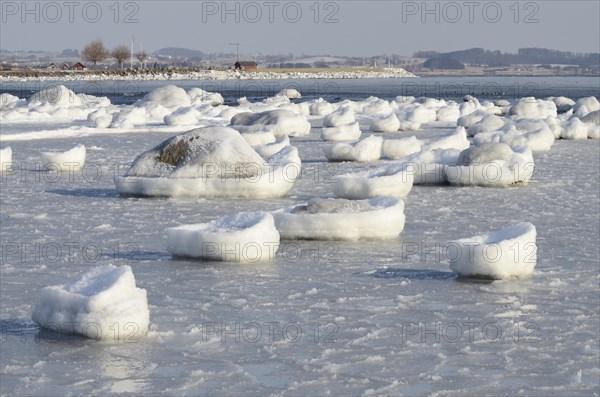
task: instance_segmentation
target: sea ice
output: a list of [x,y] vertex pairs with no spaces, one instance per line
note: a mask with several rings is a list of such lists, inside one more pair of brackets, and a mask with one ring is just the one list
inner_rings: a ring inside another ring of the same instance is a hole
[[422,147],[422,143],[414,136],[409,137],[397,139],[384,139],[382,147],[382,157],[392,160],[403,158],[407,156],[421,151]]
[[289,192],[300,173],[300,160],[297,149],[291,146],[278,147],[279,151],[264,158],[246,142],[236,130],[227,127],[213,126],[193,130],[169,139],[138,157],[124,176],[114,178],[118,192],[125,195],[173,197],[238,198],[272,198],[285,196]]
[[322,138],[328,141],[355,141],[360,139],[361,133],[359,124],[356,120],[354,112],[349,108],[342,107],[328,115],[323,119]]
[[541,119],[551,116],[556,117],[557,115],[557,105],[551,100],[536,99],[533,97],[526,97],[518,100],[510,109],[508,115],[514,118]]
[[382,152],[383,138],[372,135],[356,143],[338,143],[323,147],[323,152],[329,161],[346,161],[367,162],[371,162],[379,160]]
[[304,116],[285,109],[276,109],[257,113],[247,112],[236,114],[231,120],[231,126],[236,129],[240,126],[248,126],[267,125],[276,127],[273,132],[276,137],[290,136],[294,137],[304,136],[310,134],[311,126]]
[[42,152],[41,155],[43,167],[47,170],[67,171],[72,170],[80,170],[84,165],[86,157],[86,147],[80,144],[69,150],[64,152]]
[[512,150],[510,146],[504,143],[496,143],[492,142],[470,147],[459,154],[455,165],[448,165],[446,169],[446,176],[450,184],[459,185],[468,185],[502,187],[514,185],[520,183],[527,184],[531,178],[534,170],[534,163],[531,150],[527,147]]
[[317,116],[324,116],[330,114],[336,110],[336,106],[326,101],[322,98],[318,98],[320,99],[314,100],[309,102],[309,107],[310,115]]
[[2,149],[0,149],[0,172],[3,172],[9,169],[12,162],[12,148],[9,146]]
[[299,99],[302,97],[301,93],[297,90],[293,88],[284,88],[276,95],[278,96],[282,96],[286,97],[290,99]]
[[450,268],[460,276],[465,277],[493,279],[519,279],[530,278],[533,273],[537,260],[536,227],[530,223],[525,222],[514,225],[486,234],[448,242],[448,254],[450,258]]
[[422,150],[449,149],[453,149],[462,150],[467,149],[470,145],[465,128],[463,127],[457,127],[457,128],[440,137],[422,141]]
[[413,187],[414,173],[400,170],[396,167],[385,166],[374,170],[357,173],[353,173],[341,175],[337,178],[337,183],[334,185],[333,192],[337,197],[355,200],[368,199],[383,196],[405,198]]
[[382,132],[386,133],[399,131],[400,127],[400,122],[398,118],[395,113],[392,113],[387,116],[380,118],[375,118],[371,119],[371,130],[374,132]]
[[405,219],[403,199],[387,197],[380,197],[368,200],[314,199],[305,204],[274,213],[275,223],[282,239],[290,240],[299,239],[322,240],[376,240],[396,238],[403,231]]
[[280,237],[271,214],[264,212],[246,212],[226,216],[208,223],[187,225],[166,229],[168,240],[167,250],[174,256],[181,257],[197,258],[202,260],[244,263],[273,262],[279,245]]
[[597,98],[592,96],[593,97],[589,97],[581,98],[577,101],[573,107],[574,113],[575,116],[582,117],[586,116],[589,113],[600,110],[600,103]]
[[130,266],[122,266],[106,265],[97,267],[84,274],[80,279],[62,285],[45,287],[41,291],[39,302],[33,310],[32,320],[42,327],[66,334],[79,334],[92,339],[115,340],[120,330],[133,340],[146,333],[149,323],[149,312],[147,298],[145,289],[137,288],[134,276]]

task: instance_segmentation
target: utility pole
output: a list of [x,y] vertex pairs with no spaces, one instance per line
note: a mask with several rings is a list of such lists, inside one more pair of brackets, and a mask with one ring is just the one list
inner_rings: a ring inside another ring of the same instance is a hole
[[236,47],[236,57],[238,63],[239,61],[239,47],[240,43],[229,43],[229,45],[235,45]]
[[131,47],[131,53],[130,64],[130,68],[133,69],[133,65],[134,51],[134,36],[132,36]]

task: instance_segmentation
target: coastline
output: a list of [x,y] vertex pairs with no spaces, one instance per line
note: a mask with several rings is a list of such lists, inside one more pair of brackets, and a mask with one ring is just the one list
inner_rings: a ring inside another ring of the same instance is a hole
[[394,78],[416,78],[417,76],[400,68],[381,68],[383,69],[371,70],[360,69],[358,70],[344,69],[327,71],[322,69],[315,71],[304,70],[300,71],[287,70],[279,71],[230,71],[209,70],[203,71],[194,70],[186,71],[160,71],[148,70],[143,72],[126,70],[122,71],[85,71],[81,72],[59,71],[8,71],[0,72],[0,82],[51,81],[98,81],[102,80],[143,81],[161,81],[170,80],[174,81],[185,80],[267,80],[290,79],[371,79]]

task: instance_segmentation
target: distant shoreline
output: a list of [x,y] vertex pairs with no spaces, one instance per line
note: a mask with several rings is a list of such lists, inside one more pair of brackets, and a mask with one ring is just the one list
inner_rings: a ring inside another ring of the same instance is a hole
[[492,73],[475,72],[471,70],[459,71],[424,71],[417,76],[400,68],[333,68],[331,69],[262,69],[245,71],[221,70],[203,70],[193,69],[161,70],[154,69],[138,70],[97,70],[75,71],[49,70],[18,70],[0,71],[0,83],[39,81],[172,81],[195,80],[272,80],[295,79],[358,79],[413,78],[417,77],[426,78],[455,77],[465,78],[474,77],[600,77],[600,75],[533,73],[512,73],[508,72]]
[[419,77],[400,68],[381,68],[377,69],[357,68],[341,68],[336,69],[262,69],[245,71],[223,70],[158,70],[154,69],[138,70],[92,70],[82,71],[42,70],[20,71],[0,71],[0,82],[22,81],[51,80],[79,81],[118,80],[158,81],[165,80],[255,80],[280,79],[357,79],[380,78],[410,78]]

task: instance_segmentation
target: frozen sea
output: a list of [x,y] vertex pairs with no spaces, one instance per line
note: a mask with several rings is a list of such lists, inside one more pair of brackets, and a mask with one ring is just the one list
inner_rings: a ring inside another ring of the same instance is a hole
[[[236,211],[273,210],[304,202],[311,197],[332,197],[332,182],[338,174],[377,166],[352,163],[326,163],[318,126],[306,137],[292,139],[303,161],[303,174],[288,198],[275,200],[192,200],[120,198],[112,180],[142,151],[152,147],[177,132],[173,130],[111,134],[83,134],[76,136],[14,140],[9,142],[20,171],[2,176],[0,187],[2,255],[0,269],[1,395],[43,396],[128,394],[135,395],[422,395],[442,396],[487,395],[600,395],[600,140],[556,141],[550,153],[535,154],[536,172],[530,185],[511,188],[415,186],[406,200],[406,226],[399,238],[389,241],[352,243],[316,241],[283,242],[274,263],[241,265],[174,259],[166,252],[165,227],[208,221]],[[145,338],[123,323],[110,330],[113,341],[101,342],[54,334],[33,324],[31,313],[42,288],[76,278],[92,267],[110,263],[131,265],[139,287],[148,290],[151,330]],[[450,240],[482,234],[524,220],[537,226],[538,262],[531,281],[459,281],[449,269],[445,244]],[[80,142],[88,148],[86,173],[50,174],[38,170],[40,152],[71,147]],[[598,94],[598,79],[531,80],[541,87],[536,97],[560,94],[574,98]],[[346,81],[335,95],[345,99],[402,95],[384,82]],[[61,130],[64,124],[2,124],[2,134]],[[419,138],[440,136],[449,129],[430,127],[415,133]],[[118,92],[121,104],[133,100]],[[519,78],[502,83],[523,83]]]

